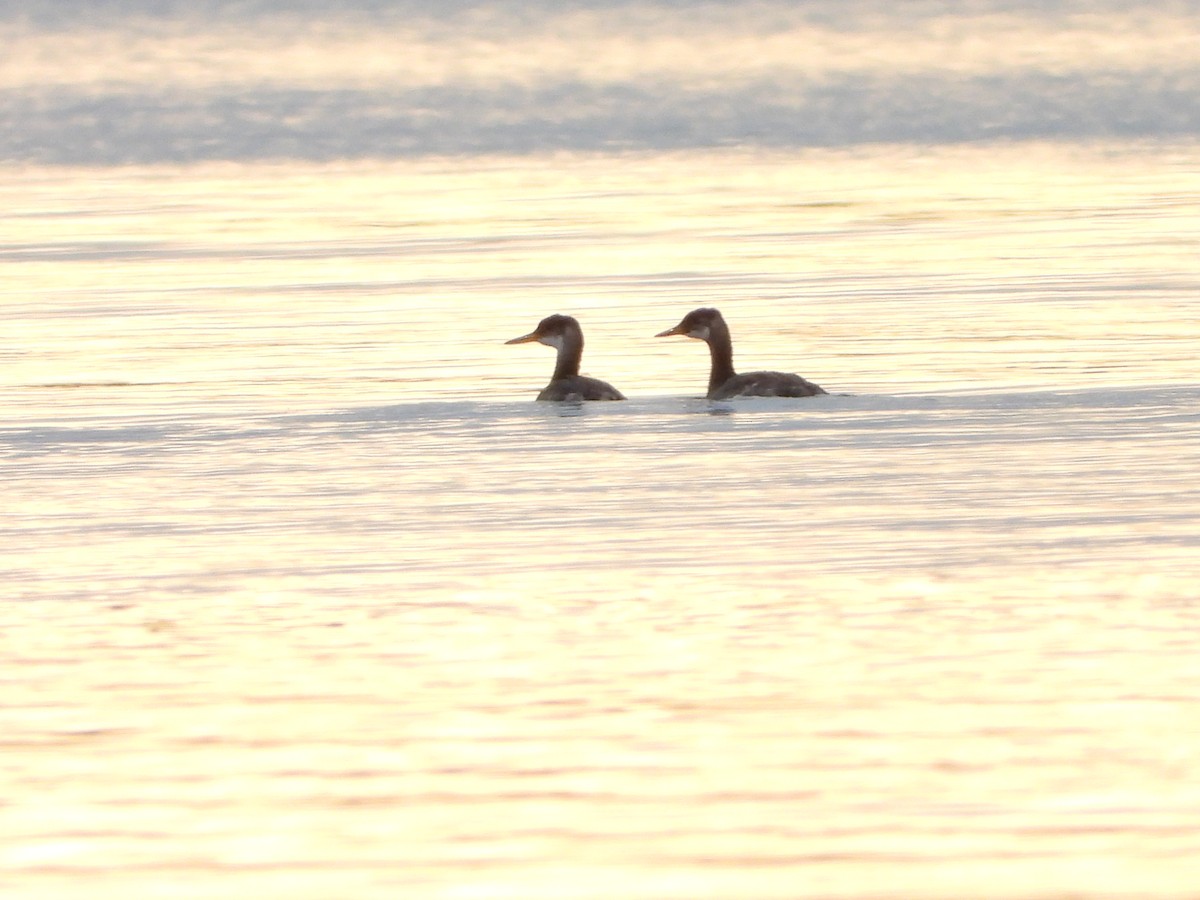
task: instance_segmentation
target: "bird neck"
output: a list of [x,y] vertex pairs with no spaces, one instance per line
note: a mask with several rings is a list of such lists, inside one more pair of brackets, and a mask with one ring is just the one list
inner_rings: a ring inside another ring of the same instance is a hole
[[583,340],[582,333],[567,331],[562,336],[561,342],[557,349],[557,360],[553,378],[556,379],[577,376],[579,372],[583,347]]
[[710,394],[736,374],[732,362],[732,345],[731,336],[727,326],[723,321],[719,320],[711,323],[707,342],[710,350],[711,362],[709,389]]

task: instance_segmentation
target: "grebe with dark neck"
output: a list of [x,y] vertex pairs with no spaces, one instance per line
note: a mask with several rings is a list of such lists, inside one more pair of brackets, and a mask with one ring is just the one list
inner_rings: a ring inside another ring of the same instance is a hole
[[577,320],[570,316],[555,314],[542,319],[532,333],[505,342],[511,344],[538,342],[557,349],[557,362],[551,381],[537,396],[537,400],[542,401],[625,400],[624,396],[608,383],[597,379],[580,375],[579,370],[584,342],[581,328]]
[[709,346],[711,357],[711,369],[707,395],[708,399],[718,400],[736,397],[804,397],[827,394],[821,387],[795,374],[767,371],[736,374],[732,361],[732,342],[730,332],[720,312],[713,308],[700,308],[688,313],[677,326],[662,332],[655,336],[684,335],[691,338],[705,341]]

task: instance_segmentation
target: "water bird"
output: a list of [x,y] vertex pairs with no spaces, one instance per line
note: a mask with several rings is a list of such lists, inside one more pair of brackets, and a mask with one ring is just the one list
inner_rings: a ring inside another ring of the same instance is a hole
[[798,375],[772,371],[760,371],[737,374],[732,364],[732,341],[729,329],[720,312],[714,308],[699,308],[687,314],[678,325],[660,333],[655,337],[682,335],[707,342],[711,356],[711,368],[707,394],[708,399],[719,400],[737,397],[805,397],[826,394],[824,389]]
[[537,401],[622,400],[626,399],[617,389],[602,380],[580,375],[579,371],[584,343],[582,330],[577,320],[571,316],[555,314],[541,320],[533,332],[507,341],[506,344],[538,342],[557,349],[557,362],[551,381],[537,396]]

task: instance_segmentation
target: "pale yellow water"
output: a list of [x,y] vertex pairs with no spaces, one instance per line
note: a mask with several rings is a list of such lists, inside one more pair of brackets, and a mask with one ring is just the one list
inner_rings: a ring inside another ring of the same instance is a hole
[[[1200,657],[1195,580],[1200,531],[1200,390],[1196,382],[1200,153],[1193,144],[1023,145],[774,153],[724,152],[70,170],[11,166],[0,184],[0,453],[4,470],[0,888],[9,897],[667,898],[1195,896],[1200,890]],[[739,366],[797,371],[833,392],[814,401],[704,402],[704,346],[650,337],[699,305],[719,305],[732,325]],[[559,408],[532,402],[553,367],[547,347],[503,345],[553,311],[578,315],[588,338],[583,370],[616,383],[630,401]]]

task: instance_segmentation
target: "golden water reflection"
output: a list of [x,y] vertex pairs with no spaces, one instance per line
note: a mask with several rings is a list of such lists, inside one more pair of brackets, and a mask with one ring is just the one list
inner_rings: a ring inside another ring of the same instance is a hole
[[617,158],[562,157],[550,167],[505,161],[134,169],[97,179],[89,172],[42,170],[4,190],[5,225],[24,237],[5,254],[15,276],[5,288],[12,347],[7,353],[5,383],[202,382],[219,394],[232,381],[248,392],[267,381],[317,410],[337,401],[529,395],[547,379],[551,363],[535,354],[514,355],[494,340],[553,310],[578,315],[589,342],[584,364],[633,397],[699,391],[707,363],[700,349],[645,340],[695,306],[719,303],[732,323],[739,359],[751,367],[795,369],[834,390],[850,392],[1118,385],[1191,380],[1195,330],[1178,305],[1196,276],[1197,185],[1194,149],[1133,146],[1098,150],[1024,145],[918,151],[684,154]]
[[[0,878],[24,895],[465,897],[1186,896],[1197,882],[1196,615],[1192,604],[1198,517],[1194,299],[1197,171],[1193,147],[1066,149],[1050,146],[502,161],[34,172],[0,187],[5,244],[0,446],[5,472],[3,649],[6,666]],[[798,370],[836,393],[809,401],[704,402],[704,347],[649,337],[704,303],[726,311],[744,364]],[[630,402],[560,408],[531,400],[550,372],[550,353],[515,354],[501,342],[552,310],[578,314],[589,338],[584,366],[629,393]]]

